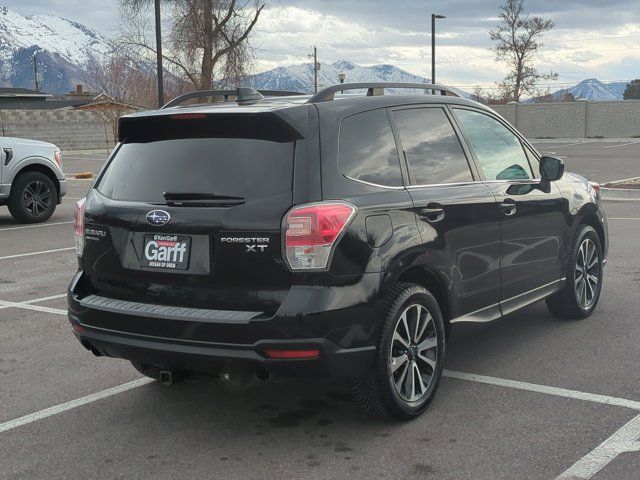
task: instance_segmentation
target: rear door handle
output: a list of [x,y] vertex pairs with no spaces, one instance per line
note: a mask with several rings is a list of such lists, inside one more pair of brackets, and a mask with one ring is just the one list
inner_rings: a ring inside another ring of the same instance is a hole
[[424,208],[420,209],[418,213],[421,218],[426,220],[431,223],[441,222],[445,216],[444,208],[440,205],[435,203],[430,203]]
[[517,210],[517,206],[515,201],[511,199],[507,199],[503,202],[498,204],[498,207],[501,212],[506,216],[512,216],[516,214]]

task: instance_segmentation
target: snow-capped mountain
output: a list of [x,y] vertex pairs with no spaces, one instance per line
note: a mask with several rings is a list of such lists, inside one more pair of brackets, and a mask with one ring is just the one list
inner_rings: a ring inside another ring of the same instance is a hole
[[[320,88],[340,83],[339,76],[341,72],[345,74],[345,83],[370,82],[394,82],[417,83],[429,83],[429,79],[410,73],[395,66],[386,64],[363,67],[347,60],[340,60],[330,64],[322,64],[318,76],[318,87]],[[313,68],[312,63],[301,64],[277,68],[251,76],[248,80],[248,85],[258,89],[296,91],[306,93],[311,93],[314,87]],[[417,93],[422,91],[401,90],[395,91],[391,88],[389,93]],[[465,96],[470,96],[465,92],[457,91]]]
[[33,54],[36,53],[39,72],[42,77],[41,90],[53,93],[64,93],[70,91],[74,83],[86,83],[85,77],[86,65],[91,57],[98,57],[109,52],[111,48],[108,40],[99,33],[80,24],[63,18],[51,15],[41,15],[23,16],[3,6],[0,6],[0,85],[33,88],[34,84]]
[[[427,79],[410,73],[391,65],[378,65],[370,67],[362,67],[346,60],[341,60],[331,64],[322,64],[318,76],[318,84],[319,88],[339,83],[339,73],[343,71],[347,83],[370,81],[388,82],[392,81],[403,82],[428,83]],[[266,72],[259,73],[249,78],[249,84],[259,89],[296,91],[311,93],[314,87],[313,68],[312,63],[307,63],[277,68]]]
[[567,94],[572,94],[575,99],[583,99],[593,101],[622,100],[627,84],[626,82],[620,82],[604,83],[594,78],[584,80],[572,87],[560,90],[552,94],[556,98],[562,98]]

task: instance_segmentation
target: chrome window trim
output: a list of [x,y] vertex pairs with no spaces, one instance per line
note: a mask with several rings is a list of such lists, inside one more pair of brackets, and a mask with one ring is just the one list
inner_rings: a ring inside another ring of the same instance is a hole
[[376,187],[392,190],[406,190],[407,186],[404,185],[400,186],[394,186],[382,185],[369,182],[366,181],[353,178],[346,175],[342,172],[340,170],[340,174],[345,178],[349,180],[371,186]]
[[428,187],[447,186],[461,186],[473,184],[520,184],[518,185],[527,184],[536,185],[540,183],[537,179],[524,179],[520,180],[514,179],[508,180],[477,180],[465,182],[456,182],[435,184],[417,185],[410,185],[406,187],[407,189],[424,188]]

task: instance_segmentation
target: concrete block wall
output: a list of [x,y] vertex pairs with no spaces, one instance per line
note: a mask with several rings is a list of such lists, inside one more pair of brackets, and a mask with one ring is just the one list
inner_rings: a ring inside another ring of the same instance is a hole
[[640,136],[640,100],[635,100],[600,102],[591,102],[581,100],[574,102],[561,102],[534,104],[518,104],[496,105],[491,107],[525,135],[530,138],[623,138]]
[[4,136],[26,138],[44,141],[55,144],[62,150],[86,150],[105,149],[113,146],[113,136],[111,126],[106,124],[94,113],[87,111],[68,109],[44,110],[18,110],[8,109],[0,111],[0,122],[4,131]]
[[640,136],[640,100],[629,100],[621,102],[589,102],[587,106],[586,125],[587,137],[635,137]]

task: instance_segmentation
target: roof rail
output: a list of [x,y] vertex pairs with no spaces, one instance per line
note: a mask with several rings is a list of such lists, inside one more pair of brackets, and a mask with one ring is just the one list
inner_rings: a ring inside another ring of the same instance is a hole
[[259,102],[265,97],[276,97],[295,96],[306,95],[302,93],[293,91],[265,90],[255,90],[251,88],[240,87],[236,89],[206,90],[196,91],[181,95],[173,99],[160,108],[163,109],[173,107],[183,103],[188,100],[196,98],[217,97],[223,97],[225,102],[234,101],[241,105],[245,105]]
[[351,83],[339,84],[328,87],[318,92],[308,100],[308,103],[319,103],[334,100],[336,93],[343,92],[349,90],[367,89],[367,96],[373,96],[384,95],[384,89],[414,89],[438,91],[443,95],[460,97],[460,95],[450,88],[440,85],[435,84],[413,83],[391,82],[362,82],[360,83]]

